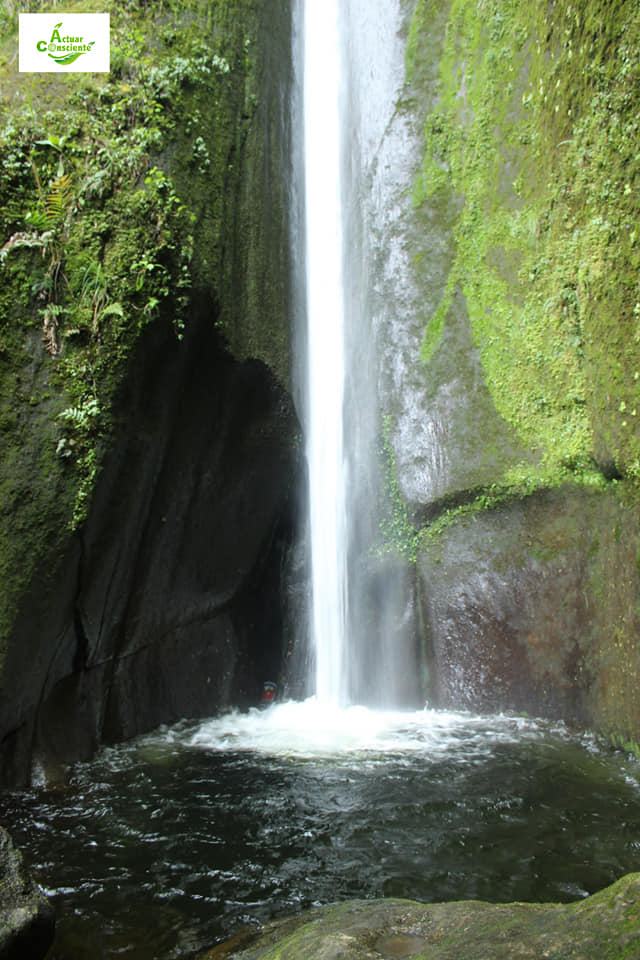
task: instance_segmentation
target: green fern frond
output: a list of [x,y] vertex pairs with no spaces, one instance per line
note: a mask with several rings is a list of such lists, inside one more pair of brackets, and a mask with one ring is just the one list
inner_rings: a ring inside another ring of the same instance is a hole
[[45,202],[45,216],[50,227],[54,227],[64,221],[71,204],[73,198],[72,181],[70,175],[64,174],[55,179],[51,184],[50,190]]

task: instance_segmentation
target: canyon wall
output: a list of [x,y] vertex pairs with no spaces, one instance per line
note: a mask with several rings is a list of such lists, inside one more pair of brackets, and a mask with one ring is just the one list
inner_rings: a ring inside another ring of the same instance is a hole
[[[424,684],[433,703],[446,706],[525,711],[567,719],[605,731],[615,740],[636,740],[640,732],[638,697],[640,592],[639,539],[640,406],[639,259],[638,64],[633,52],[640,30],[640,18],[634,4],[586,0],[572,5],[423,0],[401,7],[400,34],[405,46],[405,78],[371,174],[371,204],[378,204],[383,183],[386,222],[373,243],[378,269],[374,301],[383,388],[380,434],[387,479],[386,551],[416,573],[413,624],[430,669]],[[389,159],[404,141],[405,170],[389,177]]]
[[[210,715],[223,706],[256,702],[263,681],[279,673],[287,644],[286,571],[296,522],[300,464],[299,427],[290,396],[288,173],[290,148],[291,13],[288,2],[106,3],[112,21],[111,73],[59,76],[17,73],[16,14],[3,13],[0,72],[3,168],[0,177],[1,270],[0,319],[1,523],[0,536],[0,780],[23,784],[36,761],[52,776],[68,760],[89,756],[100,742],[118,740],[181,717]],[[92,11],[92,3],[71,3],[71,11]]]

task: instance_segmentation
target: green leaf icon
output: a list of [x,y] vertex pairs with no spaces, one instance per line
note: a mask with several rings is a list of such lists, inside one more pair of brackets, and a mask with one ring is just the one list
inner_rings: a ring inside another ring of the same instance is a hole
[[75,52],[67,54],[61,57],[57,57],[50,54],[49,55],[57,64],[65,66],[70,64],[76,61],[82,54],[84,52]]

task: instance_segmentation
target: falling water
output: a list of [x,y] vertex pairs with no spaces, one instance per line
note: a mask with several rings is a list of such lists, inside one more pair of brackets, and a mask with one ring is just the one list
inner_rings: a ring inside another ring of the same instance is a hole
[[404,68],[404,10],[399,0],[299,0],[304,22],[302,42],[306,248],[306,392],[305,415],[308,445],[312,601],[309,620],[315,655],[315,692],[320,701],[334,704],[365,703],[375,707],[408,707],[425,702],[416,642],[412,579],[403,564],[381,541],[381,517],[389,514],[388,464],[381,456],[383,425],[390,408],[379,387],[385,378],[378,339],[387,309],[392,315],[401,302],[397,288],[389,286],[381,306],[380,279],[387,274],[403,278],[396,220],[406,200],[410,173],[397,175],[397,152],[406,153],[406,138],[397,132]]
[[344,375],[344,311],[341,134],[340,126],[341,68],[339,14],[340,0],[304,0],[304,106],[307,312],[308,336],[308,447],[312,598],[312,628],[316,666],[316,697],[323,702],[338,703],[345,701],[349,687],[345,649],[347,606],[347,554],[346,479],[343,425]]

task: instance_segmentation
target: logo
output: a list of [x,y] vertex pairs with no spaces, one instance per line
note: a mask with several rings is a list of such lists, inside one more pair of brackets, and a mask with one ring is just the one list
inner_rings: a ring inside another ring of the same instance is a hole
[[62,37],[59,28],[63,27],[62,21],[54,26],[49,42],[42,40],[38,41],[36,45],[37,50],[42,53],[47,52],[48,56],[56,63],[63,66],[67,66],[76,61],[80,56],[91,51],[95,44],[95,40],[85,43],[83,37],[67,36]]
[[110,59],[109,40],[109,14],[68,14],[58,13],[57,15],[41,14],[19,14],[19,72],[108,72]]

